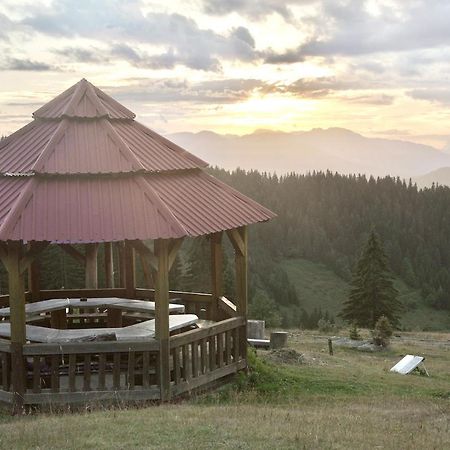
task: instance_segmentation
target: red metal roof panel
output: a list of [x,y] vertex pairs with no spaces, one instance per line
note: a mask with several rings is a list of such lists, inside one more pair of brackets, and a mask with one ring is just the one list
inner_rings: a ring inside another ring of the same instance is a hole
[[[185,230],[141,176],[130,177],[46,178],[31,177],[24,186],[21,179],[15,178],[13,183],[21,183],[20,195],[16,197],[6,217],[0,225],[0,240],[49,241],[63,243],[79,243],[109,241],[134,240],[181,237],[185,235]],[[15,189],[9,184],[8,188],[4,186],[4,191]]]
[[166,205],[185,229],[188,236],[196,236],[221,231],[268,220],[275,217],[274,213],[220,181],[198,169],[198,170],[178,172],[170,174],[146,175],[146,180],[155,190]]
[[30,172],[37,159],[47,145],[58,126],[58,122],[44,122],[35,120],[6,138],[0,142],[0,173],[13,172]]

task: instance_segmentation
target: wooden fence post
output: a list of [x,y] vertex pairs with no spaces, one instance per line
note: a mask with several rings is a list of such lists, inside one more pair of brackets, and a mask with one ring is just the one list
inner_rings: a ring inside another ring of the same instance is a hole
[[210,319],[217,321],[218,319],[218,304],[219,298],[223,296],[223,260],[222,237],[222,232],[211,234],[211,274],[212,278],[211,282],[212,290],[212,298]]

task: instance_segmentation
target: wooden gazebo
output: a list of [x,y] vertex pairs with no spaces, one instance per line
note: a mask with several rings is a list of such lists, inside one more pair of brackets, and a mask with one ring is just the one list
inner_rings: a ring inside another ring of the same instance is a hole
[[[0,400],[14,404],[16,409],[28,404],[63,403],[109,399],[136,400],[154,399],[163,401],[218,380],[246,367],[247,263],[247,225],[268,220],[274,216],[270,211],[204,172],[206,163],[136,121],[133,113],[84,79],[34,112],[32,122],[0,142],[0,257],[8,273],[9,295],[0,297],[0,338]],[[173,292],[169,290],[168,275],[184,237],[208,236],[211,245],[212,293]],[[58,245],[85,266],[85,289],[48,291],[40,289],[38,255],[48,245]],[[235,249],[236,297],[233,302],[222,296],[222,238],[225,233]],[[97,269],[99,245],[104,245],[106,287],[99,288]],[[147,289],[135,287],[135,257],[141,258],[148,285]],[[173,299],[190,316],[187,322],[169,315]],[[139,312],[154,306],[154,320],[144,314],[127,314],[126,308],[133,299]],[[119,254],[120,286],[113,286],[113,250]],[[78,329],[108,327],[107,341],[100,334],[86,335]],[[146,339],[126,338],[126,325],[145,332]],[[125,337],[116,341],[114,330],[120,330]],[[192,317],[204,320],[201,328]],[[137,299],[150,302],[144,306]],[[179,326],[171,328],[171,320]]]

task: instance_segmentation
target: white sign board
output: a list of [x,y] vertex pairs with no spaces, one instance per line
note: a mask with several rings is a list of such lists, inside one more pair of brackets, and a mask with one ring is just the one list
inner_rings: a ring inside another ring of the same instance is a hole
[[412,372],[419,364],[423,362],[425,358],[423,357],[412,355],[407,355],[403,358],[395,365],[390,369],[391,372],[395,372],[406,375]]

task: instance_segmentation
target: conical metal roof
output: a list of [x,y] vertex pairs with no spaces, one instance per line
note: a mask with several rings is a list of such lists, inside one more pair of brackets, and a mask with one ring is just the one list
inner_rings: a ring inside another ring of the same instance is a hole
[[174,238],[207,234],[270,219],[274,214],[254,201],[208,175],[202,170],[208,164],[134,120],[135,114],[84,79],[35,111],[32,122],[0,142],[0,240],[45,241],[71,243]]

